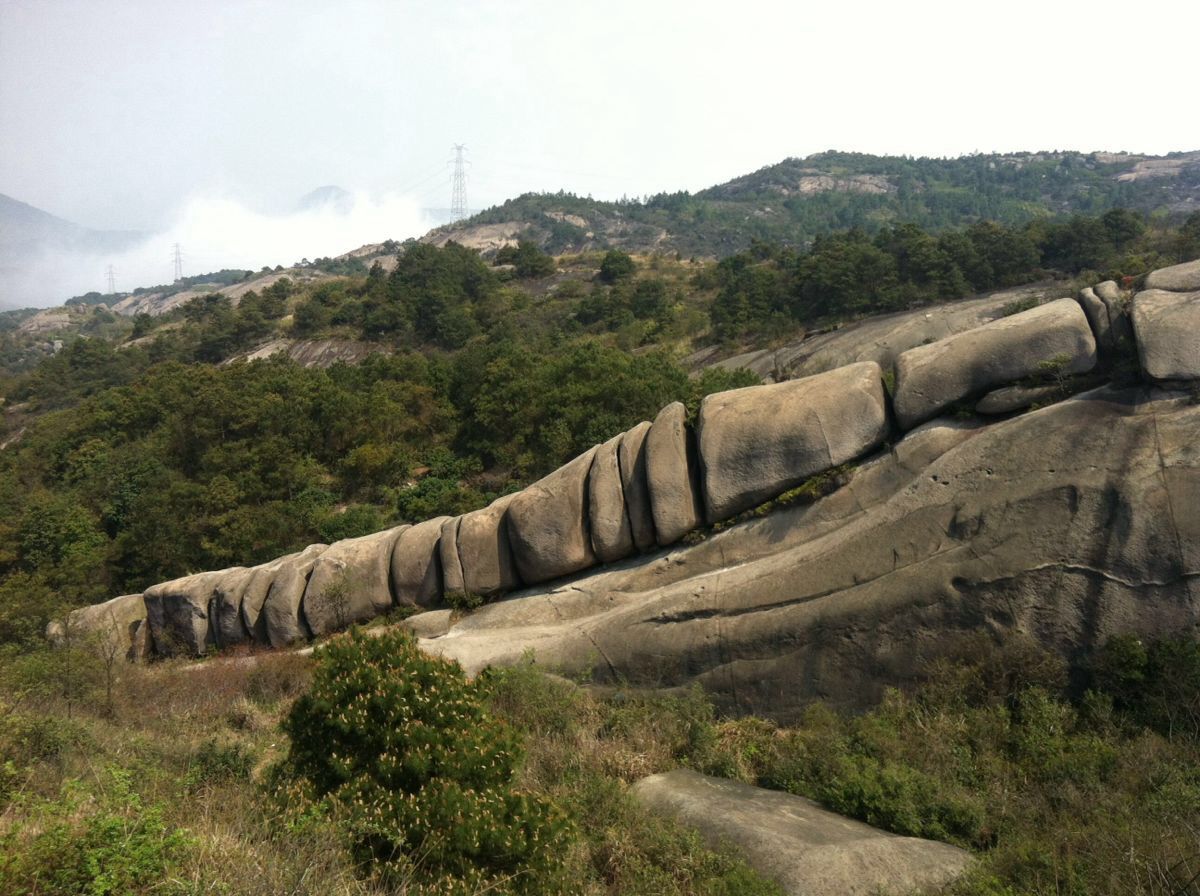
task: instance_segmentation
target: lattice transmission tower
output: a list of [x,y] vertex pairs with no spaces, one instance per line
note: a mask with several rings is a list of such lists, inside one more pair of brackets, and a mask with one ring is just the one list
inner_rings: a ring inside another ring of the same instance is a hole
[[174,270],[174,280],[177,282],[183,278],[183,263],[182,252],[180,244],[178,242],[174,244],[173,256]]
[[452,175],[451,217],[454,222],[467,217],[466,174],[466,161],[464,157],[466,146],[462,144],[455,144],[453,148],[455,152],[453,177]]
[[111,264],[107,266],[106,274],[108,293],[111,295],[116,293],[116,273],[113,266]]

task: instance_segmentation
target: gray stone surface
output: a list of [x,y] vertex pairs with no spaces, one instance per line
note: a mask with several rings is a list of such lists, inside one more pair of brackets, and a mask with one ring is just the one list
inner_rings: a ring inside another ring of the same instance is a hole
[[275,648],[287,647],[308,639],[311,635],[304,621],[302,613],[302,603],[309,576],[318,557],[328,548],[327,544],[310,545],[303,551],[281,562],[273,577],[262,607],[263,627],[270,645]]
[[510,539],[519,576],[528,584],[543,582],[583,570],[596,564],[589,531],[587,495],[587,482],[596,449],[592,449],[512,497],[507,516]]
[[779,884],[789,896],[903,896],[917,890],[936,889],[957,880],[972,860],[969,852],[944,843],[889,833],[834,813],[802,797],[681,769],[640,779],[631,790],[635,799],[649,810],[694,828],[712,848],[731,847],[756,871]]
[[281,566],[299,557],[299,552],[283,556],[267,563],[251,568],[251,574],[242,595],[241,606],[242,623],[250,639],[259,644],[269,643],[266,630],[266,620],[262,612],[264,604],[272,582]]
[[1018,633],[1069,659],[1085,655],[1117,632],[1151,637],[1200,633],[1200,406],[1185,392],[1103,389],[986,426],[933,420],[862,466],[843,487],[816,502],[747,521],[654,560],[597,571],[551,589],[530,589],[455,622],[444,636],[422,640],[423,648],[455,658],[470,670],[519,661],[531,649],[538,663],[570,674],[646,687],[704,686],[724,711],[793,720],[816,697],[855,709],[876,704],[886,687],[914,682],[930,654],[973,632]]
[[1108,310],[1104,302],[1100,299],[1092,288],[1088,287],[1080,292],[1079,301],[1091,327],[1098,346],[1102,350],[1107,350],[1114,347],[1114,343],[1109,320]]
[[67,621],[70,631],[66,631],[62,621],[53,621],[48,625],[46,634],[51,643],[61,647],[71,637],[77,645],[81,642],[90,643],[102,651],[112,649],[129,661],[142,659],[147,653],[146,609],[142,593],[116,597],[103,603],[74,610],[68,614]]
[[230,570],[214,585],[211,621],[214,642],[217,648],[221,649],[249,641],[249,633],[245,625],[242,613],[242,602],[245,591],[254,573],[254,569],[244,568],[235,568]]
[[458,531],[462,517],[456,516],[447,519],[442,523],[438,543],[438,550],[444,594],[460,594],[466,591],[465,577],[457,545]]
[[1057,384],[1037,386],[1014,386],[1004,387],[987,394],[975,405],[975,412],[986,415],[1002,415],[1026,409],[1036,404],[1043,405],[1061,400],[1067,396]]
[[635,549],[629,518],[626,508],[619,459],[619,448],[624,434],[615,437],[597,448],[588,480],[588,501],[590,528],[593,549],[598,559],[604,563],[614,562],[632,554]]
[[831,331],[809,335],[778,348],[758,350],[714,361],[712,349],[688,359],[696,365],[750,370],[768,381],[809,376],[861,361],[875,361],[885,370],[890,369],[898,356],[909,349],[940,340],[1000,318],[1015,303],[1049,298],[1057,287],[1034,285],[1002,290],[982,296],[849,322]]
[[[455,561],[461,570],[461,578],[454,582],[447,571],[444,586],[447,592],[456,590],[487,597],[491,597],[512,590],[521,584],[516,569],[505,520],[508,508],[515,495],[508,495],[498,499],[485,508],[462,515],[455,529],[454,537]],[[441,544],[443,569],[448,571],[452,568],[447,557],[448,542],[444,526]]]
[[1157,380],[1200,380],[1200,291],[1185,293],[1160,290],[1143,290],[1135,295],[1132,305],[1132,318],[1137,344],[1137,349],[1143,371],[1150,377]]
[[633,541],[638,551],[649,551],[657,546],[646,468],[645,439],[651,427],[650,421],[643,421],[625,433],[621,441],[618,452],[622,488]]
[[390,567],[393,548],[406,526],[398,527],[356,538],[342,540],[329,546],[316,558],[303,597],[302,610],[307,627],[314,637],[322,637],[349,625],[379,616],[391,609],[393,602],[390,580]]
[[393,549],[391,561],[391,572],[393,595],[396,605],[407,606],[431,607],[441,602],[443,593],[443,577],[439,555],[441,528],[448,518],[443,516],[419,523],[402,532]]
[[1133,333],[1129,313],[1128,298],[1115,282],[1110,280],[1099,283],[1094,288],[1095,294],[1104,304],[1107,309],[1111,336],[1115,346],[1132,345]]
[[699,472],[692,435],[686,425],[686,408],[681,402],[675,402],[660,410],[646,436],[645,445],[647,480],[656,537],[659,545],[671,545],[703,523],[703,511],[698,489]]
[[812,377],[712,394],[703,399],[698,416],[697,434],[702,484],[708,522],[713,523],[758,505],[804,482],[809,477],[854,459],[882,444],[890,432],[881,370],[875,362],[862,362]]
[[1092,370],[1097,360],[1095,338],[1080,305],[1074,299],[1062,299],[993,322],[935,343],[906,351],[897,361],[894,408],[900,427],[908,429],[937,415],[940,411],[961,400],[1039,373],[1043,365],[1057,358],[1066,359],[1062,372],[1072,374]]
[[1146,278],[1144,288],[1148,290],[1162,290],[1182,292],[1193,292],[1200,291],[1200,260],[1195,260],[1151,272]]
[[230,570],[220,570],[195,574],[152,586],[145,591],[144,596],[148,622],[155,652],[164,656],[187,655],[198,656],[204,654],[215,642],[210,618],[215,584]]

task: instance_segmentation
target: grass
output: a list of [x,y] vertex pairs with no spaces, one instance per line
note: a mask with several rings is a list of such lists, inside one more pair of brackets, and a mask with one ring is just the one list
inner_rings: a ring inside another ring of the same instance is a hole
[[[702,692],[666,696],[619,688],[600,692],[546,673],[531,662],[485,673],[480,684],[489,710],[521,733],[526,747],[518,784],[558,805],[572,829],[556,891],[583,894],[762,894],[778,892],[735,857],[706,849],[696,834],[643,812],[628,796],[628,785],[646,775],[682,766],[807,796],[833,809],[898,833],[943,839],[979,853],[972,871],[942,896],[1113,894],[1196,896],[1200,888],[1200,646],[1187,642],[1149,653],[1127,639],[1091,679],[1092,691],[1066,693],[1063,663],[1019,638],[998,645],[982,637],[946,646],[914,693],[891,692],[879,707],[859,716],[842,715],[816,702],[793,728],[756,718],[720,719]],[[307,684],[313,660],[287,653],[122,667],[111,713],[96,698],[63,702],[61,678],[45,676],[48,665],[5,659],[0,675],[0,893],[335,894],[401,893],[354,864],[335,820],[319,813],[282,814],[263,783],[288,746],[279,723]]]

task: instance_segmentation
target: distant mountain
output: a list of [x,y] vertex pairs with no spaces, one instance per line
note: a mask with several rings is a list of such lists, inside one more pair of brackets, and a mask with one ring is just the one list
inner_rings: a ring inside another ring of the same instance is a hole
[[893,157],[827,151],[802,159],[792,158],[696,193],[661,194],[642,200],[603,202],[567,194],[526,194],[460,222],[435,229],[424,240],[438,244],[452,240],[490,252],[520,237],[534,240],[548,251],[559,253],[613,247],[636,251],[669,251],[698,256],[723,256],[744,248],[755,238],[802,246],[823,233],[857,226],[871,231],[892,222],[908,221],[929,229],[963,226],[986,218],[1012,224],[1044,216],[1096,214],[1117,206],[1181,217],[1200,209],[1200,152],[1175,153],[1162,157],[1120,153],[1039,152],[966,156],[952,159]]
[[342,214],[347,214],[352,211],[355,203],[354,196],[349,192],[340,187],[333,185],[326,185],[318,188],[301,197],[297,204],[297,211],[318,211],[330,209]]

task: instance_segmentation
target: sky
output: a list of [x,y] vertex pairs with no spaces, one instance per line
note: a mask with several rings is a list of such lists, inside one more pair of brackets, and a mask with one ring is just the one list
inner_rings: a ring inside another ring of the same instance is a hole
[[[456,2],[261,0],[0,0],[0,192],[90,228],[140,230],[177,237],[222,254],[221,242],[196,230],[196,221],[219,222],[214,206],[230,212],[232,244],[253,252],[256,231],[296,235],[295,202],[315,187],[333,183],[359,195],[363,227],[395,223],[366,242],[416,235],[431,223],[419,209],[449,207],[452,144],[468,147],[467,204],[477,210],[527,191],[567,190],[604,199],[703,188],[784,159],[829,149],[928,156],[1034,149],[1123,150],[1150,153],[1200,149],[1200,91],[1194,59],[1200,4],[1146,0],[1138,4],[1012,0],[1004,4],[924,2],[663,2],[659,0]],[[282,263],[355,248],[326,221],[292,251],[271,252],[261,263]]]

